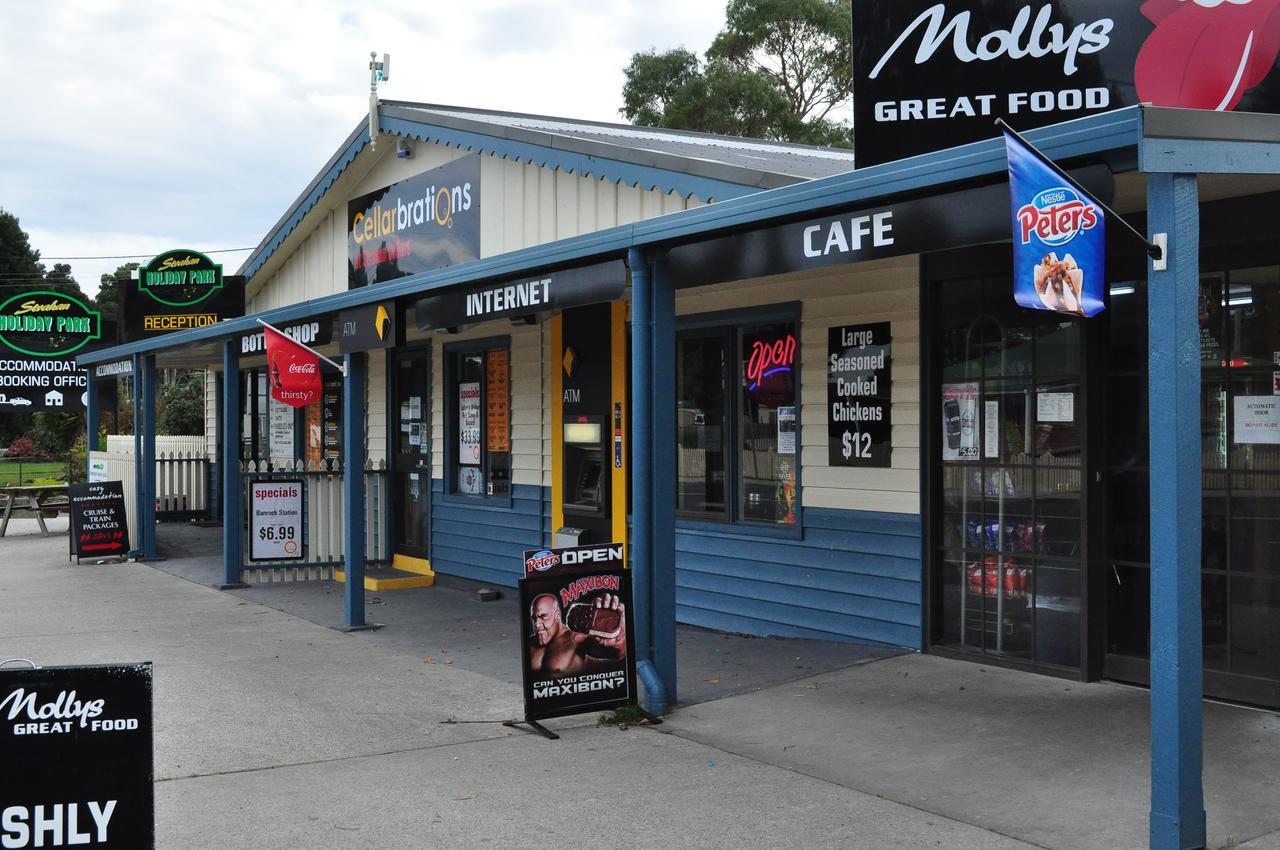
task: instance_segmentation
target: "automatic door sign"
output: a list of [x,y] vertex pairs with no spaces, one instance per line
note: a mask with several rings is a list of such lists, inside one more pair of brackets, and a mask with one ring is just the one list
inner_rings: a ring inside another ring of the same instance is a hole
[[129,552],[129,538],[123,485],[122,481],[104,481],[69,485],[72,552],[76,558],[123,556]]
[[265,561],[298,560],[304,558],[302,529],[303,513],[303,484],[301,480],[267,480],[251,482],[249,503],[250,511],[250,561]]
[[597,546],[534,550],[525,552],[525,577],[520,581],[523,678],[526,720],[535,720],[615,708],[637,699],[630,576],[625,568],[622,543],[610,543]]
[[154,847],[153,749],[152,738],[152,665],[148,662],[133,664],[0,670],[0,847],[9,848],[80,846],[137,848]]

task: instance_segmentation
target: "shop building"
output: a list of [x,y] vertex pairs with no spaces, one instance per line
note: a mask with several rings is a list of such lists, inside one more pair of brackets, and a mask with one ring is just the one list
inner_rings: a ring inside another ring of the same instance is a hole
[[[1168,421],[1148,356],[1166,343],[1147,337],[1149,262],[1139,246],[1110,233],[1108,310],[1091,321],[1023,310],[1012,302],[1004,147],[995,139],[854,171],[847,152],[542,117],[383,102],[376,148],[361,123],[244,264],[247,316],[79,357],[83,365],[135,358],[145,394],[157,364],[210,366],[211,452],[225,518],[243,515],[242,463],[311,461],[373,469],[371,486],[345,479],[344,575],[450,575],[511,587],[522,572],[521,553],[570,537],[587,542],[628,539],[643,657],[653,663],[646,684],[674,694],[674,622],[739,632],[882,643],[1078,678],[1144,682],[1162,639],[1152,628],[1150,519],[1173,485],[1186,487],[1186,458],[1163,453],[1168,435],[1199,440],[1201,476],[1204,671],[1207,694],[1275,707],[1280,704],[1280,581],[1270,542],[1280,513],[1280,460],[1263,399],[1280,391],[1280,257],[1273,226],[1280,117],[1134,107],[1038,129],[1029,138],[1140,227],[1167,232],[1171,273],[1199,280],[1199,337],[1178,342],[1197,351],[1200,421]],[[274,422],[263,359],[252,341],[258,318],[302,334],[349,370],[331,373],[324,403]],[[228,582],[248,571],[241,523],[226,523]],[[378,325],[393,331],[343,355],[344,337]],[[362,581],[348,581],[348,622],[363,623]]]

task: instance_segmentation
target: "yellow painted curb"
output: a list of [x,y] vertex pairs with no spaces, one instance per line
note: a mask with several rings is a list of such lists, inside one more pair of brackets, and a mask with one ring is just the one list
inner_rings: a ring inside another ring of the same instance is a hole
[[[381,592],[390,590],[432,586],[434,582],[434,575],[430,576],[415,575],[411,576],[400,576],[385,578],[366,575],[364,579],[364,590]],[[340,582],[345,582],[345,571],[334,570],[334,580]]]
[[428,560],[397,553],[393,557],[391,568],[428,577],[434,580],[435,574],[431,567],[430,561]]

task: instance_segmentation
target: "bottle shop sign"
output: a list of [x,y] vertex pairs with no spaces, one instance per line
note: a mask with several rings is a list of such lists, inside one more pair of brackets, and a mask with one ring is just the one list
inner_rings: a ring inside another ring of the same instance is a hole
[[891,345],[890,322],[833,327],[828,330],[827,384],[829,465],[834,467],[845,466],[887,467],[891,465]]
[[1000,116],[1019,129],[1028,129],[1143,103],[1166,107],[1253,112],[1280,112],[1280,88],[1275,68],[1280,42],[1280,18],[1272,0],[992,0],[853,0],[854,148],[859,168],[997,136],[992,121]]
[[0,776],[0,845],[6,848],[55,847],[81,845],[96,847],[143,848],[154,847],[154,815],[151,663],[0,670],[0,751],[4,756]]
[[526,720],[536,720],[615,708],[637,700],[630,574],[625,568],[623,545],[619,542],[591,546],[525,551],[525,577],[520,580],[523,680]]

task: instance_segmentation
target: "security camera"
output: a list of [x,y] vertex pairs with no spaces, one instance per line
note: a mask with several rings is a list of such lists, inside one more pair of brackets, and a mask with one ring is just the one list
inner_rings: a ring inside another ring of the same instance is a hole
[[414,154],[414,148],[412,140],[405,138],[399,138],[397,142],[397,149],[396,154],[397,158],[412,158]]

